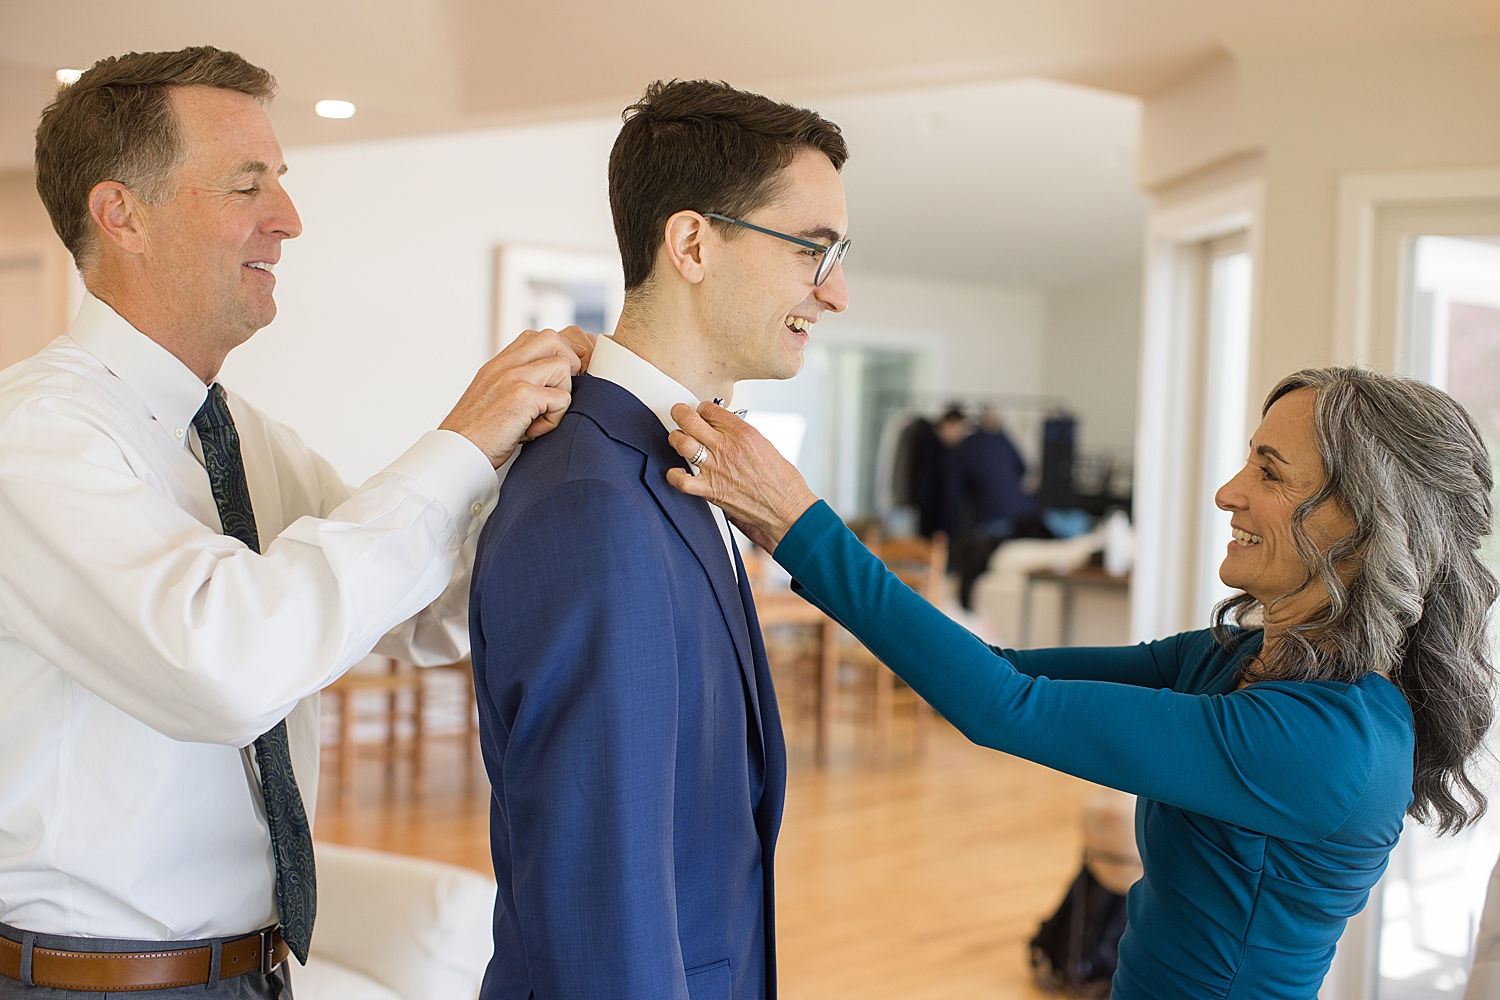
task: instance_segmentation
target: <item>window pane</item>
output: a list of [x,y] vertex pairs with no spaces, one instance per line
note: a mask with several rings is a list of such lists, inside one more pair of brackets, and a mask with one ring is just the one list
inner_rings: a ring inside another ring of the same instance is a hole
[[[1410,820],[1385,876],[1380,953],[1380,1000],[1461,996],[1471,960],[1471,950],[1489,874],[1500,852],[1500,808],[1493,808],[1484,820],[1457,836],[1439,838]],[[1427,235],[1413,240],[1407,286],[1406,312],[1400,357],[1403,372],[1446,389],[1466,408],[1479,426],[1494,462],[1500,455],[1500,237],[1452,237]],[[1500,569],[1500,548],[1493,533],[1486,543],[1485,558],[1492,568]],[[1500,787],[1487,790],[1493,800]]]
[[1199,550],[1201,556],[1195,627],[1206,627],[1214,604],[1235,592],[1221,583],[1217,574],[1230,538],[1230,513],[1216,508],[1213,498],[1218,489],[1242,467],[1246,458],[1249,433],[1246,423],[1251,310],[1252,266],[1249,252],[1241,251],[1215,257],[1210,261],[1208,279],[1207,350],[1204,407],[1202,509]]

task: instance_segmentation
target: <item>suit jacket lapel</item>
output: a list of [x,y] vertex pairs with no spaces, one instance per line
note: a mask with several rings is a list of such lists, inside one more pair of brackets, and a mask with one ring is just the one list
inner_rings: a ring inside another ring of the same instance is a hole
[[764,757],[764,733],[753,649],[750,638],[747,611],[741,599],[736,568],[731,564],[715,519],[706,501],[679,492],[666,481],[666,469],[673,467],[686,469],[688,464],[669,447],[658,418],[632,394],[611,382],[583,374],[574,378],[572,410],[592,418],[607,435],[643,453],[647,457],[643,474],[644,484],[697,559],[709,580],[731,635],[749,696]]
[[[729,554],[706,501],[681,493],[667,482],[664,468],[657,456],[648,454],[645,472],[645,484],[705,570],[731,634],[754,711],[757,732],[763,732],[754,660],[746,612],[739,593],[736,568],[729,564]],[[680,468],[687,468],[686,462],[674,454]]]

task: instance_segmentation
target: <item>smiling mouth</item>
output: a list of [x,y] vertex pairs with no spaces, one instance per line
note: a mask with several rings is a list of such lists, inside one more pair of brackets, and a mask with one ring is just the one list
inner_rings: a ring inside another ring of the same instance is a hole
[[1262,536],[1257,535],[1232,527],[1232,534],[1234,541],[1242,545],[1254,545],[1261,544],[1264,540]]
[[248,262],[243,266],[255,269],[260,270],[268,274],[273,274],[274,263],[262,261],[255,261],[253,262]]
[[794,332],[804,334],[808,332],[814,321],[799,317],[791,316],[787,316],[784,320],[784,325]]

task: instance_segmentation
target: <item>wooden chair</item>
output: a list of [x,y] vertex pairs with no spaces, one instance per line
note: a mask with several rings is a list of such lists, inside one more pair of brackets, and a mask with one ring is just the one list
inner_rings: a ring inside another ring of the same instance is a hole
[[[419,792],[422,788],[423,686],[420,676],[412,670],[403,670],[401,661],[387,657],[387,670],[383,673],[347,672],[323,691],[325,699],[335,699],[337,703],[336,716],[338,720],[337,755],[338,804],[342,810],[352,806],[354,799],[354,772],[357,754],[355,736],[358,696],[369,691],[385,693],[385,756],[387,788],[393,781],[396,761],[404,755],[411,760],[414,789]],[[404,753],[399,741],[398,726],[401,714],[401,694],[411,692],[410,716],[415,736]]]
[[[466,657],[462,660],[448,664],[422,668],[417,672],[423,681],[422,700],[424,707],[430,700],[425,690],[428,680],[445,675],[457,678],[461,698],[462,724],[459,733],[463,742],[466,781],[472,782],[474,775],[474,753],[477,741],[476,696],[471,659]],[[436,738],[440,735],[428,731],[423,728],[428,739]]]
[[[872,732],[873,756],[877,764],[884,765],[890,762],[895,709],[898,700],[909,702],[914,718],[914,752],[919,757],[925,754],[933,712],[932,708],[862,645],[851,638],[840,647],[838,678],[858,694],[856,717],[868,718]],[[877,528],[865,533],[863,541],[905,583],[936,606],[943,604],[948,554],[947,538],[943,533],[936,533],[931,541],[919,536],[884,539]]]
[[811,721],[814,733],[814,760],[820,767],[828,762],[841,629],[814,606],[788,589],[767,587],[766,575],[768,558],[757,548],[743,554],[770,666],[784,714],[794,719]]
[[[341,809],[353,805],[354,773],[358,752],[354,736],[359,717],[359,695],[372,691],[385,694],[383,714],[385,731],[384,750],[387,790],[393,786],[397,761],[410,762],[413,794],[420,795],[425,791],[425,769],[427,742],[438,735],[431,733],[427,721],[430,680],[447,673],[461,678],[462,727],[466,780],[473,781],[476,726],[474,716],[476,701],[469,658],[449,664],[420,668],[389,658],[384,673],[348,672],[323,691],[325,697],[334,701],[330,708],[338,720],[336,747],[337,759],[338,804]],[[399,728],[403,719],[410,722],[412,733],[410,741],[400,740]]]

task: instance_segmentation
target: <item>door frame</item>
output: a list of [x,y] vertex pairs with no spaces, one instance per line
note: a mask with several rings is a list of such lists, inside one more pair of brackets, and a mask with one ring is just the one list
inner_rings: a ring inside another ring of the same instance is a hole
[[1464,169],[1354,173],[1343,175],[1339,181],[1333,358],[1337,364],[1365,364],[1381,370],[1393,371],[1398,359],[1399,310],[1383,300],[1390,297],[1381,265],[1382,247],[1381,216],[1387,209],[1456,206],[1464,202],[1500,199],[1500,166]]
[[42,292],[44,303],[43,329],[35,346],[38,350],[69,329],[82,297],[82,285],[70,255],[60,241],[53,237],[0,241],[0,259],[17,258],[36,258],[40,263]]
[[1258,369],[1264,203],[1264,181],[1256,176],[1183,200],[1154,206],[1148,219],[1145,253],[1140,381],[1134,503],[1137,544],[1131,591],[1131,641],[1147,641],[1206,624],[1189,622],[1198,580],[1197,527],[1202,474],[1200,454],[1204,341],[1202,294],[1203,244],[1240,231],[1245,232],[1252,268],[1249,373]]
[[[1363,364],[1382,371],[1396,372],[1401,358],[1401,321],[1405,291],[1400,286],[1404,248],[1391,246],[1392,238],[1404,236],[1385,223],[1399,212],[1430,210],[1437,213],[1462,207],[1466,203],[1500,203],[1500,167],[1355,173],[1340,177],[1339,188],[1333,357],[1338,364]],[[1320,995],[1321,1000],[1368,1000],[1378,994],[1384,879],[1372,890],[1364,910],[1349,920]]]

